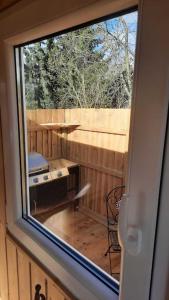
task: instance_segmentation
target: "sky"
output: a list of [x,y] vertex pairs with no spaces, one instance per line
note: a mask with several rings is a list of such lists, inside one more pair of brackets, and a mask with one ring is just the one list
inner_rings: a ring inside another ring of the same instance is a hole
[[[129,35],[129,41],[130,45],[133,49],[134,51],[136,42],[137,25],[138,15],[137,10],[136,12],[129,13],[125,15],[123,15],[123,17],[125,20],[128,26],[129,30],[131,33]],[[110,20],[106,21],[108,28],[113,31],[113,29],[116,30],[116,24],[118,23],[119,17],[115,17],[117,18],[108,19]]]

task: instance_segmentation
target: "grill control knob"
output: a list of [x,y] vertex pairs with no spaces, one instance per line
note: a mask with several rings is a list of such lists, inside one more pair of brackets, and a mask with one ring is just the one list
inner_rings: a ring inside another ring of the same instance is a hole
[[39,181],[39,180],[36,176],[34,179],[33,177],[33,182],[36,183],[40,182]]
[[44,180],[48,180],[48,175],[44,175],[43,178]]
[[61,171],[58,171],[57,174],[58,177],[61,177],[63,175]]

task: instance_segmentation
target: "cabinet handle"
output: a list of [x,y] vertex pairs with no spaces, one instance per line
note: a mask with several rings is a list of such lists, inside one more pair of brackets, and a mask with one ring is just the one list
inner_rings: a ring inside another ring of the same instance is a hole
[[41,286],[42,285],[38,284],[35,286],[35,295],[34,300],[46,300],[46,298],[41,292],[40,294]]

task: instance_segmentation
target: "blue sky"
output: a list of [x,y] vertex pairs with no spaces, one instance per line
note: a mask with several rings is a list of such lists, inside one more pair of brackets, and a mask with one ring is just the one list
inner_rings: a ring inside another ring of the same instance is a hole
[[[137,27],[138,14],[137,11],[136,12],[128,13],[130,14],[123,15],[123,17],[125,20],[128,26],[129,30],[131,33],[129,35],[129,42],[131,45],[131,47],[135,48],[136,39]],[[116,30],[116,26],[118,23],[119,17],[111,19],[107,21],[106,20],[107,26],[113,33],[113,30]]]
[[[135,12],[129,13],[125,15],[123,15],[123,17],[127,23],[128,27],[131,32],[129,35],[129,43],[130,48],[134,51],[135,49],[136,39],[137,25],[137,21],[138,15],[137,11]],[[116,17],[103,22],[98,23],[98,24],[105,23],[107,24],[107,27],[110,31],[111,32],[115,31],[119,20],[119,17]],[[96,47],[96,51],[98,49],[100,49],[101,45]],[[42,46],[40,47],[45,47],[45,43],[40,45]],[[33,48],[34,42],[32,45],[31,43],[28,47],[32,46]],[[91,25],[94,26],[98,26],[96,25]],[[27,48],[27,47],[28,46],[24,47]],[[44,42],[46,41],[45,39]]]

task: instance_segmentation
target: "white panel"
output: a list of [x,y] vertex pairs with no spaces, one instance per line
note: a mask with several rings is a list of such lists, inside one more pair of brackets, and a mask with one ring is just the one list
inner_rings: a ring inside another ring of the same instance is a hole
[[161,193],[159,209],[159,217],[157,231],[157,237],[156,241],[157,241],[155,250],[155,254],[153,274],[151,297],[152,300],[156,300],[156,299],[160,300],[169,299],[169,284],[168,286],[169,278],[169,222],[169,125],[168,123],[167,133],[167,137],[166,150],[164,162],[164,169],[162,179],[161,189]]
[[123,300],[145,300],[149,298],[153,253],[158,203],[159,190],[164,140],[168,102],[169,80],[168,72],[169,48],[169,40],[167,36],[167,32],[169,27],[169,2],[164,0],[160,1],[144,0],[140,6],[139,34],[138,41],[134,101],[132,116],[132,130],[130,142],[130,162],[128,191],[128,196],[125,207],[127,211],[124,215],[121,226],[121,236],[123,245],[125,248],[122,259],[123,263],[121,280],[121,288],[120,299]]

